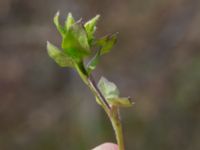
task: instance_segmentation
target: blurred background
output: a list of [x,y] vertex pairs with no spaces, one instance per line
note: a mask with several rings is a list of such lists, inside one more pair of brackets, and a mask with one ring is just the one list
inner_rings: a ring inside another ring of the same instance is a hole
[[200,0],[103,0],[99,1],[93,0],[0,0],[0,150],[87,150],[104,142],[115,142],[115,136],[107,116],[96,103],[92,95],[72,69],[58,67],[48,56],[46,50],[46,41],[48,40],[59,46],[61,39],[53,24],[52,20],[57,10],[61,11],[61,20],[64,20],[68,12],[72,12],[76,19],[82,18],[86,21],[97,14],[101,14],[101,19],[98,24],[97,37],[110,33],[119,32],[118,42],[113,51],[103,57],[94,74],[97,81],[102,74],[118,85],[122,96],[131,96],[135,103],[134,107],[121,110],[127,150],[200,150],[200,144]]

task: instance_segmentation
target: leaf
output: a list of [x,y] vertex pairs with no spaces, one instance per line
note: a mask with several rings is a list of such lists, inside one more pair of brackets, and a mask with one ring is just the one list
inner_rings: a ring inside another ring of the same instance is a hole
[[119,91],[116,85],[112,82],[108,81],[105,77],[101,77],[100,81],[99,79],[98,87],[100,91],[101,91],[103,95],[106,99],[111,98],[118,98],[119,96]]
[[99,21],[100,15],[96,15],[96,16],[84,24],[85,29],[87,33],[88,39],[88,41],[91,45],[91,43],[94,38],[94,34],[96,30],[96,26],[98,19]]
[[[115,106],[124,107],[128,107],[132,106],[133,103],[129,97],[119,97],[119,91],[116,85],[112,82],[108,81],[105,77],[101,77],[100,82],[99,80],[98,87],[100,91],[101,91],[103,95],[106,99],[110,105]],[[99,104],[98,99],[96,99],[96,100]]]
[[71,26],[75,23],[75,21],[71,13],[68,13],[67,19],[66,19],[65,23],[65,27],[67,31],[68,31]]
[[114,98],[108,99],[108,103],[115,106],[128,107],[130,107],[134,104],[129,97],[120,97],[118,98]]
[[61,26],[59,22],[59,14],[60,16],[59,10],[54,17],[54,19],[53,20],[56,27],[62,36],[64,36],[66,32],[64,27]]
[[89,75],[96,67],[99,62],[100,58],[100,50],[98,50],[95,55],[89,62],[87,65],[87,71]]
[[73,60],[69,57],[62,51],[60,50],[55,46],[49,42],[47,40],[47,46],[48,54],[59,66],[64,67],[73,67]]
[[90,53],[90,48],[88,42],[86,33],[83,27],[80,23],[75,23],[70,27],[68,31],[65,35],[62,42],[62,48],[63,48],[65,53],[66,53],[70,56],[79,61],[80,60],[84,58],[82,57],[88,56]]
[[108,35],[102,38],[96,42],[96,45],[101,47],[101,55],[105,54],[109,52],[110,52],[110,51],[115,44],[117,40],[117,33],[110,35]]

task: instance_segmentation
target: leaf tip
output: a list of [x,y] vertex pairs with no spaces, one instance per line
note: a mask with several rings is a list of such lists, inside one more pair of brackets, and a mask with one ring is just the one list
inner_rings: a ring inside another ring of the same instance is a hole
[[55,17],[60,15],[60,11],[58,10],[55,15]]
[[72,16],[72,13],[70,12],[69,11],[68,16]]
[[96,20],[99,20],[100,16],[98,13],[95,17]]
[[48,40],[47,43],[47,52],[49,55],[50,56],[51,56],[53,51],[52,46],[52,45]]
[[51,44],[48,40],[46,41],[47,45],[47,51],[51,45]]
[[47,39],[46,43],[47,45],[46,44],[47,47],[47,51],[48,49],[48,48],[50,44],[50,43]]
[[58,26],[59,24],[59,20],[58,22],[60,13],[58,10],[54,16],[53,20],[55,25]]

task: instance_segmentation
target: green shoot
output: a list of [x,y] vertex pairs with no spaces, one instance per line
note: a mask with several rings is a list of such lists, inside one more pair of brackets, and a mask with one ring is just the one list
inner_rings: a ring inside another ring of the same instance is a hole
[[[104,77],[101,78],[97,85],[94,80],[92,74],[96,67],[100,61],[100,57],[109,52],[115,44],[117,39],[117,33],[105,36],[99,39],[95,37],[96,25],[101,15],[98,15],[84,24],[82,21],[75,21],[71,13],[69,13],[67,17],[64,25],[62,26],[59,21],[59,11],[55,16],[53,20],[56,27],[62,37],[62,42],[60,48],[55,46],[49,42],[47,42],[47,48],[49,56],[61,67],[70,67],[76,70],[85,84],[87,85],[93,94],[98,104],[104,109],[108,116],[111,121],[112,125],[114,129],[119,150],[125,150],[122,128],[119,111],[120,107],[129,107],[133,104],[129,97],[120,97],[119,91],[116,85],[108,80]],[[91,58],[91,60],[85,66],[85,62],[87,58]],[[96,52],[92,52],[93,48],[97,48]]]

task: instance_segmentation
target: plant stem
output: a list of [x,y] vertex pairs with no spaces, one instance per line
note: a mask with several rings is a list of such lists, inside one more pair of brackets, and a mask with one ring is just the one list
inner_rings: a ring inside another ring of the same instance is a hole
[[109,117],[111,121],[113,128],[115,132],[116,138],[118,144],[119,150],[125,150],[124,142],[123,133],[121,122],[119,114],[119,110],[118,109],[120,108],[115,107],[111,108],[113,109],[113,112],[111,117]]
[[75,65],[75,67],[79,75],[85,84],[88,86],[95,96],[96,97],[100,100],[99,101],[106,112],[108,112],[108,111],[110,108],[110,106],[100,91],[97,86],[91,74],[90,77],[87,73],[83,64],[83,62],[80,63]]
[[102,106],[106,112],[110,112],[109,111],[111,108],[107,101],[97,86],[95,81],[92,76],[91,74],[88,78],[89,88],[90,86],[91,91],[93,91],[93,94],[99,99]]
[[122,127],[120,118],[119,113],[119,108],[114,106],[110,106],[105,98],[101,92],[98,88],[96,83],[92,76],[93,75],[87,75],[83,63],[76,65],[76,69],[81,78],[86,85],[87,85],[94,95],[98,100],[98,101],[108,116],[112,124],[113,128],[114,129],[117,142],[119,150],[125,150],[124,143]]

